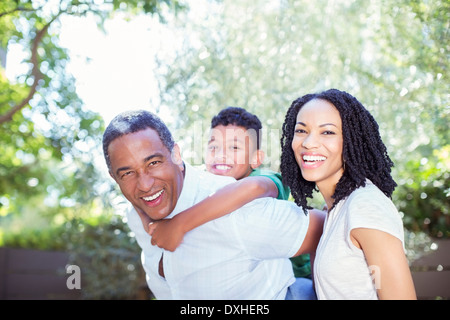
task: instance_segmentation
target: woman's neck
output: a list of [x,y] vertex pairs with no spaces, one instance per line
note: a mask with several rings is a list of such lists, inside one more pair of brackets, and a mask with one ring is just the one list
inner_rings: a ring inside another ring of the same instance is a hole
[[321,184],[323,185],[317,184],[317,189],[318,187],[319,191],[323,197],[327,206],[328,210],[329,211],[332,207],[334,203],[334,199],[331,197],[334,195],[336,186],[335,184],[330,185],[328,184]]

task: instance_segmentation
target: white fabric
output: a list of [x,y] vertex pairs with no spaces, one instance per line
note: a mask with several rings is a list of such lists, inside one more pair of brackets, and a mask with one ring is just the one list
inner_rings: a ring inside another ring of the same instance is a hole
[[382,276],[376,266],[368,266],[363,251],[353,244],[350,237],[351,230],[357,228],[366,228],[380,230],[396,237],[404,243],[403,225],[400,215],[391,200],[387,197],[373,184],[366,179],[366,186],[359,188],[349,195],[349,197],[339,202],[326,218],[323,235],[317,249],[314,267],[314,275],[316,291],[318,299],[352,299],[367,300],[378,299],[375,286],[380,284],[375,281],[377,276]]
[[[181,245],[173,253],[151,245],[151,237],[145,233],[140,219],[134,209],[127,212],[128,223],[142,249],[142,262],[147,275],[147,283],[157,299],[284,299],[288,288],[295,280],[289,258],[297,252],[303,241],[309,225],[309,218],[292,202],[267,198],[254,201],[230,214],[207,223],[187,233]],[[187,164],[183,188],[175,209],[168,217],[173,216],[197,203],[208,196],[214,191],[236,180],[228,177],[217,176],[194,168]],[[158,275],[158,264],[162,254],[165,278]]]

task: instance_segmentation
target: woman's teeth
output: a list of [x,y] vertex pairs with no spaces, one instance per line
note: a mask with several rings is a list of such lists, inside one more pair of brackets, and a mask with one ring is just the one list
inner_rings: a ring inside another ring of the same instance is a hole
[[305,155],[304,155],[303,158],[304,161],[309,162],[323,161],[326,160],[326,157],[322,156]]

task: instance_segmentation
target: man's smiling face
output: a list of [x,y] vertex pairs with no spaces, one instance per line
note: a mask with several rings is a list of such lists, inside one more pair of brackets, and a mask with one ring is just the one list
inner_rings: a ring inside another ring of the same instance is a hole
[[112,141],[108,148],[108,153],[111,163],[110,174],[118,184],[123,194],[131,203],[135,209],[145,214],[153,220],[163,219],[171,213],[175,207],[183,186],[184,171],[179,149],[177,145],[174,146],[172,153],[165,147],[156,131],[149,128],[147,129],[124,135]]

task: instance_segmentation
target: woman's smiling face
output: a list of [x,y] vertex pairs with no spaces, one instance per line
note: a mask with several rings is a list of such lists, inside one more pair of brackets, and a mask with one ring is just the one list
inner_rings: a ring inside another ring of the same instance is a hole
[[339,112],[334,105],[325,100],[317,99],[313,99],[302,106],[297,115],[295,130],[292,145],[296,160],[300,168],[303,178],[308,181],[315,182],[320,191],[325,188],[332,187],[333,191],[337,183],[343,174],[343,144],[342,121]]

